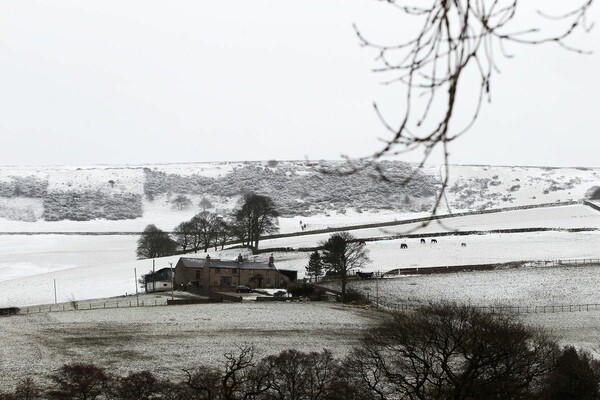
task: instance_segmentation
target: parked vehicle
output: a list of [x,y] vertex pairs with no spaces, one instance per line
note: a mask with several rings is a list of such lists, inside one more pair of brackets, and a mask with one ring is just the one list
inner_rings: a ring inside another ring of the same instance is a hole
[[244,285],[241,285],[236,287],[236,292],[239,293],[249,293],[253,292],[252,288],[249,287]]

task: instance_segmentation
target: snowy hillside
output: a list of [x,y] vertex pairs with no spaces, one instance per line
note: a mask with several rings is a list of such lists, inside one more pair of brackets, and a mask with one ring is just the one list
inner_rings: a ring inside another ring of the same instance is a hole
[[[377,173],[371,169],[345,177],[318,172],[323,169],[331,171],[343,167],[343,162],[322,161],[316,162],[268,161],[123,166],[47,167],[0,167],[0,232],[55,231],[140,231],[151,222],[163,229],[170,230],[199,211],[198,203],[204,198],[212,204],[211,210],[223,214],[230,212],[244,193],[253,192],[270,196],[276,201],[284,218],[282,229],[287,229],[285,219],[325,216],[351,223],[356,220],[367,221],[391,220],[413,214],[423,214],[429,211],[440,186],[440,167],[431,166],[416,172],[411,164],[387,161],[382,164],[382,170],[391,183],[376,179]],[[480,166],[451,166],[450,179],[441,213],[581,199],[600,195],[600,169],[502,167]],[[173,201],[180,194],[190,199],[191,205],[178,210]],[[414,172],[413,182],[405,186],[397,184]]]

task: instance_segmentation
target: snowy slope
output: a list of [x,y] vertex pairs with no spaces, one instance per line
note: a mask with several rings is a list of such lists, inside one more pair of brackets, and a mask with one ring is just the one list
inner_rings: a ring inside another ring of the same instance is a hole
[[[228,196],[213,196],[209,193],[197,193],[201,187],[185,193],[192,201],[193,206],[185,210],[174,210],[171,200],[178,194],[177,190],[186,190],[185,179],[195,176],[219,180],[227,178],[233,182],[243,170],[239,187],[252,189],[252,176],[258,177],[268,171],[280,180],[273,184],[286,186],[286,182],[276,173],[284,171],[291,185],[298,177],[319,176],[314,167],[320,163],[288,162],[271,163],[259,162],[238,162],[116,166],[102,165],[92,166],[0,167],[0,183],[11,183],[17,178],[32,178],[47,186],[38,197],[28,197],[23,192],[16,196],[0,192],[0,232],[61,231],[119,231],[138,232],[151,222],[168,231],[200,210],[197,205],[201,197],[207,197],[214,205],[213,211],[226,214],[234,207],[241,194],[234,195],[235,185]],[[582,199],[591,188],[600,186],[600,169],[469,166],[451,166],[449,184],[441,212],[481,209]],[[142,196],[143,217],[134,219],[110,221],[105,220],[75,221],[44,221],[43,216],[44,206],[43,193],[66,192],[86,192],[97,191],[111,195],[126,194]],[[386,203],[387,191],[395,193],[404,189],[393,186],[375,186],[383,192],[375,193],[383,200],[366,204],[364,198],[354,204],[357,208],[360,203],[364,207],[356,212],[352,206],[352,191],[344,192],[344,201],[336,204],[336,188],[317,186],[306,189],[319,191],[332,198],[328,210],[326,202],[320,204],[320,208],[298,214],[298,219],[314,216],[330,216],[329,226],[335,223],[348,224],[358,218],[381,220],[380,214],[401,219],[407,212],[426,212],[434,196],[420,198],[408,195],[407,204]],[[174,187],[175,191],[148,195],[147,173],[156,174],[165,173],[166,179],[177,178],[182,181]],[[253,189],[259,193],[268,189],[275,199],[291,205],[295,201],[302,203],[304,199],[276,199],[281,190],[261,186]],[[440,178],[440,166],[428,166],[423,172],[437,183]],[[394,171],[402,171],[408,164],[392,164]],[[325,162],[326,166],[342,166],[343,162]],[[282,222],[282,230],[299,228]],[[355,181],[363,184],[369,183],[369,179]],[[291,219],[295,215],[285,215]]]

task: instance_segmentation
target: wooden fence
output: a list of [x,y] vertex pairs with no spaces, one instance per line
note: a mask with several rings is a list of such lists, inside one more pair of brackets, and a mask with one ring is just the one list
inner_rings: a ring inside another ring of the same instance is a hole
[[[561,312],[600,311],[600,304],[595,303],[593,304],[557,305],[542,305],[520,306],[470,306],[484,312],[497,313],[526,314],[553,313]],[[411,311],[423,307],[423,305],[405,304],[391,302],[380,300],[375,304],[382,308],[394,311]]]
[[136,299],[116,301],[96,302],[90,301],[65,303],[48,305],[32,306],[20,307],[20,314],[46,313],[49,312],[77,311],[85,310],[108,309],[138,307],[150,307],[167,305],[167,298],[161,299],[156,299],[141,301],[138,302]]
[[565,259],[543,260],[531,261],[523,262],[523,266],[530,267],[550,267],[573,266],[600,266],[600,259],[591,258],[589,259]]

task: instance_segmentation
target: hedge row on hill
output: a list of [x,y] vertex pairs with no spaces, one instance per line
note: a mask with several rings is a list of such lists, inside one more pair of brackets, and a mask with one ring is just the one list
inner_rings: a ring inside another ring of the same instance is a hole
[[[253,192],[268,196],[274,199],[283,215],[305,215],[316,211],[333,210],[345,211],[346,208],[367,209],[384,209],[408,211],[429,211],[440,181],[434,177],[412,168],[409,164],[397,162],[381,162],[380,169],[390,182],[377,178],[377,172],[371,168],[346,176],[307,171],[297,175],[298,165],[279,163],[276,168],[271,168],[266,165],[249,164],[235,169],[227,175],[217,178],[212,178],[199,175],[182,176],[149,169],[145,169],[145,181],[144,190],[149,199],[158,194],[181,193],[230,197]],[[335,168],[336,164],[323,162],[320,166],[324,168]],[[399,184],[412,174],[412,179],[405,185]]]
[[139,218],[143,215],[142,199],[141,195],[130,193],[120,193],[110,194],[99,191],[84,191],[82,192],[64,191],[48,193],[44,199],[44,209],[43,218],[48,221],[70,220],[83,221],[98,219],[119,220]]
[[0,181],[0,197],[9,197],[7,198],[16,197],[41,198],[47,194],[48,184],[48,180],[42,180],[34,176],[18,177],[20,176],[11,176],[8,181]]

